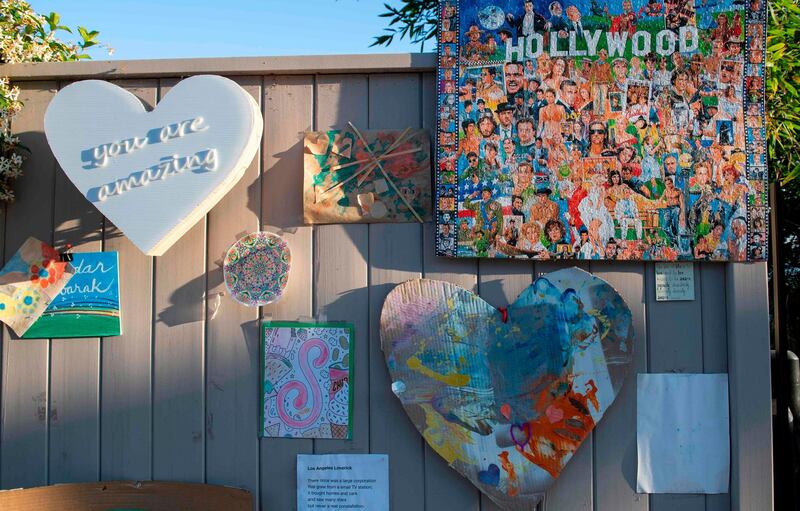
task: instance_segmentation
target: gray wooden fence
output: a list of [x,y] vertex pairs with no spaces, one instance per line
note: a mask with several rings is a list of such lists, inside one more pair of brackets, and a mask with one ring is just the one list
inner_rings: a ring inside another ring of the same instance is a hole
[[[419,276],[447,280],[477,292],[496,307],[508,304],[538,274],[559,267],[557,263],[436,259],[432,224],[302,226],[302,131],[345,126],[348,120],[363,128],[435,127],[435,58],[431,55],[400,55],[97,62],[0,66],[0,75],[9,75],[20,86],[25,107],[14,128],[31,151],[24,176],[17,183],[18,202],[0,211],[0,247],[6,260],[31,234],[61,247],[70,242],[80,251],[113,250],[120,252],[124,335],[115,338],[18,340],[3,330],[0,444],[0,487],[9,489],[67,482],[127,479],[192,481],[245,487],[253,492],[259,509],[283,511],[295,508],[295,458],[298,453],[386,453],[390,457],[392,510],[494,510],[493,504],[453,471],[423,441],[392,394],[379,343],[379,315],[384,297],[395,284]],[[694,264],[696,301],[655,302],[653,264],[600,262],[581,265],[616,286],[632,309],[637,340],[637,372],[730,372],[732,472],[729,495],[636,495],[635,377],[629,378],[617,400],[547,494],[545,510],[645,511],[767,510],[772,508],[771,417],[766,264]],[[88,77],[112,80],[152,106],[181,78],[198,72],[232,76],[260,103],[266,122],[261,150],[238,185],[203,219],[162,257],[145,257],[75,189],[56,164],[43,135],[43,114],[55,91],[71,81]],[[324,315],[356,324],[355,432],[353,441],[258,439],[258,321],[266,317],[287,320]],[[263,310],[242,308],[226,297],[213,321],[207,309],[224,287],[220,262],[226,249],[242,234],[260,228],[283,233],[293,252],[293,268],[285,298]]]

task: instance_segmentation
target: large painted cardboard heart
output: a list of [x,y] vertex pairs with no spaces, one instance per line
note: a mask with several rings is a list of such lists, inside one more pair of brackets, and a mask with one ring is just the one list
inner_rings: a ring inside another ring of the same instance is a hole
[[152,111],[148,112],[136,95],[106,81],[90,80],[73,83],[59,91],[48,106],[45,117],[45,133],[55,156],[65,173],[87,199],[128,236],[135,245],[147,255],[161,255],[216,204],[239,180],[256,153],[263,128],[263,121],[258,105],[250,95],[233,81],[219,76],[201,75],[185,79],[172,88]]
[[630,310],[620,295],[607,282],[577,268],[567,268],[537,278],[507,310],[498,310],[467,290],[445,282],[423,279],[411,280],[397,286],[386,298],[381,315],[381,341],[392,380],[392,389],[429,445],[453,467],[505,510],[532,510],[616,397],[632,362],[634,340]]

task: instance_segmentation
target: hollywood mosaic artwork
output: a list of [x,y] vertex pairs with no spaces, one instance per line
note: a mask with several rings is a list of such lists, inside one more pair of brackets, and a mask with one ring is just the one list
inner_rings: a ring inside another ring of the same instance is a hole
[[765,2],[758,0],[622,0],[608,4],[595,0],[446,0],[439,3],[439,57],[437,207],[437,254],[442,256],[549,259],[708,260],[741,261],[766,259],[768,219],[764,94]]

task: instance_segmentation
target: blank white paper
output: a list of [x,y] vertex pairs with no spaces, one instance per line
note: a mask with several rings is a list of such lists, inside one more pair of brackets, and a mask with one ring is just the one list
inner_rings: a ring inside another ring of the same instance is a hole
[[728,386],[728,374],[639,374],[637,381],[637,430],[638,460],[637,493],[689,493],[708,494],[727,493],[729,488],[730,447]]

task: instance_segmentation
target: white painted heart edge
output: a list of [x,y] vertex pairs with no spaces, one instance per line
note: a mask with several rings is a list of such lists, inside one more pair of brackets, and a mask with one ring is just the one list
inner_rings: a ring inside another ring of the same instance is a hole
[[[248,138],[236,162],[224,180],[199,202],[197,206],[186,217],[179,221],[157,242],[150,247],[141,247],[133,240],[129,240],[147,256],[161,256],[191,228],[211,210],[240,180],[256,154],[260,143],[264,127],[264,123],[259,106],[250,94],[232,80],[218,75],[197,75],[179,82],[179,84],[194,79],[213,79],[225,81],[232,85],[231,90],[239,92],[250,107],[250,123],[251,127]],[[120,95],[122,101],[133,102],[141,107],[141,113],[149,113],[144,104],[136,95],[122,88],[108,82],[100,80],[87,80],[67,85],[71,87],[86,82],[96,82]],[[48,113],[55,102],[51,102],[45,114],[44,124],[46,135],[53,132],[52,122],[48,123]],[[171,89],[164,97],[162,101],[172,93]],[[59,160],[59,164],[63,169],[64,163]],[[159,105],[155,105],[152,111],[157,109]],[[66,176],[71,179],[70,174],[65,172]],[[56,153],[55,158],[59,159]]]

